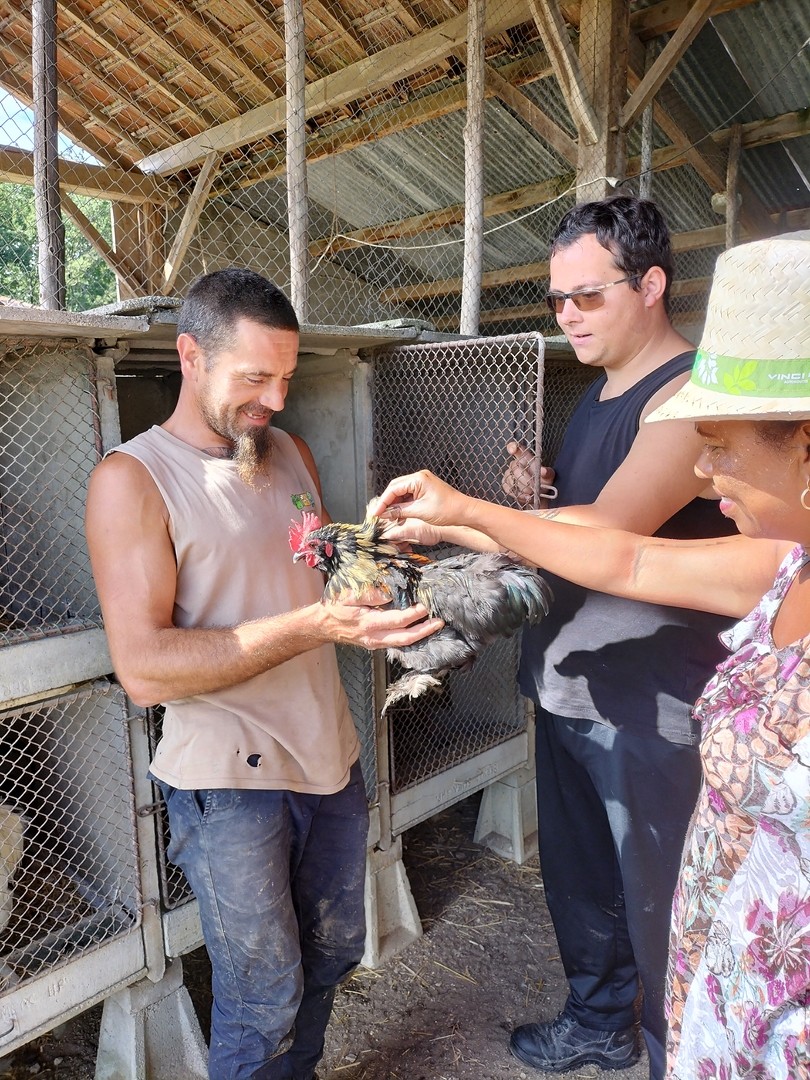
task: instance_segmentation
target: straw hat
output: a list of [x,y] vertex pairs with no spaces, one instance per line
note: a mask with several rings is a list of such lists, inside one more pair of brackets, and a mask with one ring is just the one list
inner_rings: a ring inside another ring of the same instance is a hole
[[735,247],[722,254],[717,261],[709,299],[706,322],[689,382],[647,418],[649,422],[668,419],[791,419],[810,418],[810,230],[781,235]]

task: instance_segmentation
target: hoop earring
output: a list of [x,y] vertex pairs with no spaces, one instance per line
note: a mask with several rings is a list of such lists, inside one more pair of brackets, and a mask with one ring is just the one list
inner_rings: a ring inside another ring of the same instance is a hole
[[810,511],[810,503],[808,503],[808,499],[810,499],[810,478],[809,476],[805,488],[801,494],[800,499],[800,503],[805,510]]

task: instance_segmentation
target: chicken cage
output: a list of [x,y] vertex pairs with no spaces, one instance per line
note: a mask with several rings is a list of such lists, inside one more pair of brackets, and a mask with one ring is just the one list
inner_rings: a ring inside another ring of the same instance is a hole
[[[168,823],[146,771],[161,725],[160,711],[135,708],[115,681],[83,538],[83,507],[89,473],[106,450],[170,414],[178,388],[173,311],[98,316],[0,310],[0,1057],[90,1005],[105,1000],[97,1077],[204,1076],[198,1029],[178,1040],[171,1033],[196,1023],[178,982],[179,958],[202,942],[195,902],[181,871],[167,860]],[[280,421],[307,439],[319,464],[327,506],[335,519],[358,520],[369,498],[397,473],[425,465],[471,493],[505,501],[500,489],[507,438],[517,438],[549,460],[553,441],[582,385],[578,366],[552,352],[539,336],[450,341],[416,326],[303,329],[299,370]],[[383,655],[339,648],[340,669],[358,731],[371,815],[367,901],[371,928],[366,961],[377,964],[421,931],[401,859],[401,833],[468,794],[515,776],[530,760],[531,719],[516,690],[517,639],[494,645],[471,672],[452,675],[443,694],[380,713],[389,672]],[[172,1003],[162,1051],[169,1065],[138,1071],[131,1047],[120,1048],[122,1025],[134,1047],[145,1041],[130,1025],[164,999]],[[544,403],[556,378],[562,391],[552,413]],[[180,1045],[192,1048],[193,1064],[170,1060]]]

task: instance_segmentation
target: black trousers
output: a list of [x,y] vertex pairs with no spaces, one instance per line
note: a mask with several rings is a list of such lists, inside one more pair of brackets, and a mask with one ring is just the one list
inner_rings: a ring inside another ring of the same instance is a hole
[[660,737],[630,735],[598,722],[555,716],[537,708],[537,779],[540,860],[545,892],[569,986],[566,1011],[591,1029],[618,1030],[633,1026],[639,983],[643,988],[641,1024],[650,1059],[650,1080],[664,1077],[666,1028],[664,998],[671,904],[687,827],[696,803],[700,780],[698,747],[674,744]]

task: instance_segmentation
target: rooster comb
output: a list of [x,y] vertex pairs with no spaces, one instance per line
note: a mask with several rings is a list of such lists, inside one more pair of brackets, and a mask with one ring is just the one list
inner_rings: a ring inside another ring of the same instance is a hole
[[293,521],[289,528],[289,540],[290,546],[293,552],[300,551],[310,533],[321,527],[321,522],[317,515],[304,510],[301,522]]

